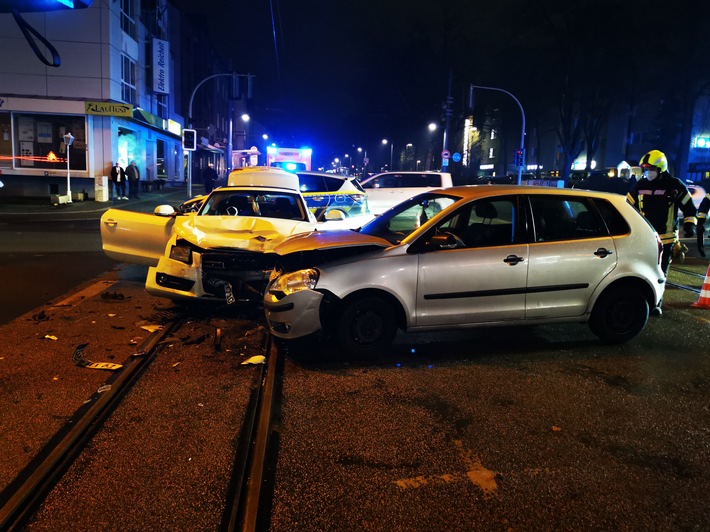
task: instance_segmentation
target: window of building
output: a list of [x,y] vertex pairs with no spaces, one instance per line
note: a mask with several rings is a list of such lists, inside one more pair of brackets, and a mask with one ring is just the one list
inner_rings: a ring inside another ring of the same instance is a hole
[[12,141],[11,128],[10,113],[4,113],[0,113],[0,167],[12,167]]
[[497,133],[495,129],[491,129],[490,136],[490,140],[494,140],[497,136]]
[[157,110],[156,114],[161,118],[166,119],[168,118],[168,94],[156,94]]
[[64,135],[70,133],[74,137],[69,156],[69,168],[73,170],[85,171],[87,167],[86,156],[86,133],[85,120],[83,116],[16,113],[13,117],[15,151],[14,164],[16,168],[35,168],[60,171],[67,171],[67,148],[64,142]]
[[128,103],[136,104],[136,64],[128,57],[122,54],[121,86],[122,88],[122,100]]
[[488,157],[489,159],[493,159],[494,157],[494,148],[490,147],[492,148],[489,148]]
[[135,0],[121,0],[120,5],[120,9],[121,27],[124,32],[134,39],[136,39],[137,34],[135,16]]

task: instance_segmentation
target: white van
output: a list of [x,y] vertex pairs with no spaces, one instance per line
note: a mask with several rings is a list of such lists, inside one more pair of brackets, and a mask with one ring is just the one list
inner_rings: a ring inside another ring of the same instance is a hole
[[367,193],[370,211],[374,214],[380,214],[397,204],[420,193],[432,189],[453,187],[451,174],[445,172],[427,171],[403,171],[401,172],[387,172],[373,175],[361,181],[361,185]]

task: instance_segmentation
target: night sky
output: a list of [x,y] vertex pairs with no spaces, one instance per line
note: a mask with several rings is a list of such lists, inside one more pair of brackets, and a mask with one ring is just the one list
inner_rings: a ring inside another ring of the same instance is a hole
[[[255,92],[248,111],[283,145],[310,145],[318,162],[326,162],[361,145],[375,155],[384,137],[400,145],[421,138],[431,120],[442,124],[442,103],[446,97],[451,74],[455,121],[463,115],[470,83],[505,88],[518,96],[533,120],[537,110],[554,103],[565,80],[579,84],[599,84],[609,91],[627,91],[629,83],[653,83],[655,79],[687,76],[710,31],[708,6],[683,1],[671,3],[654,0],[502,0],[483,2],[472,0],[410,1],[400,0],[344,2],[335,1],[253,0],[224,1],[210,0],[173,1],[185,11],[205,16],[213,39],[225,57],[232,57],[236,71],[256,74]],[[476,95],[476,107],[490,103],[518,114],[517,108],[503,97],[489,93]]]

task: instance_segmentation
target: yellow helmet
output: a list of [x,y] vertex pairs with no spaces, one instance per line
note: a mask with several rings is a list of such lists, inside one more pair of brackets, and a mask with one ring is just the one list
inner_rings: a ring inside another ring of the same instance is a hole
[[661,172],[667,171],[668,166],[667,159],[664,153],[658,150],[652,150],[641,158],[639,165],[642,167],[647,167],[651,166],[659,168]]

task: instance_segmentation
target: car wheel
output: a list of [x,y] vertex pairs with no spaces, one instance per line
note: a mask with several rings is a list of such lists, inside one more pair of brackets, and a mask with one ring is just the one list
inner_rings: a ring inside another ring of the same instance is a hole
[[611,343],[624,343],[639,334],[646,324],[649,317],[649,305],[647,301],[639,291],[630,287],[618,287],[606,291],[598,299],[592,311],[589,324],[593,333],[606,342]]
[[336,331],[337,341],[352,355],[364,355],[377,354],[390,345],[396,335],[397,329],[394,310],[391,304],[381,297],[373,296],[365,296],[350,301],[346,301],[337,324]]

